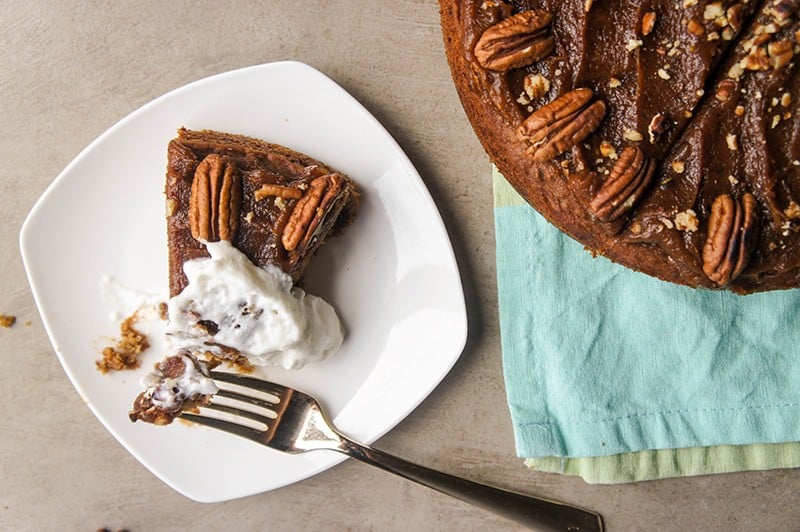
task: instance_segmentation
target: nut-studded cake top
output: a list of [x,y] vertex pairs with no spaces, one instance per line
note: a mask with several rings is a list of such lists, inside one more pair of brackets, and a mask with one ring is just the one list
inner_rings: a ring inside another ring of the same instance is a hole
[[168,241],[170,268],[170,296],[178,295],[186,285],[183,262],[208,255],[203,242],[228,240],[257,265],[275,264],[295,280],[299,280],[313,254],[331,232],[349,223],[359,201],[359,194],[350,179],[319,162],[285,147],[242,136],[210,131],[193,131],[181,129],[169,145],[166,188]]
[[464,107],[489,155],[515,188],[548,219],[595,252],[656,277],[683,284],[746,292],[792,287],[800,284],[800,135],[797,56],[800,51],[800,0],[646,0],[639,2],[604,0],[537,0],[504,2],[499,0],[442,0],[442,21],[448,57]]

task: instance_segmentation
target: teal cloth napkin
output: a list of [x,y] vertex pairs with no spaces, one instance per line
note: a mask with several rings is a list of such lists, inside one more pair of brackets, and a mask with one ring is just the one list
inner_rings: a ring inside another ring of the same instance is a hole
[[800,440],[800,338],[796,330],[800,309],[800,290],[740,296],[725,292],[702,291],[665,283],[592,256],[582,246],[556,230],[524,202],[496,174],[495,185],[495,211],[498,287],[504,375],[519,457],[600,457],[636,451],[760,443],[796,442]]

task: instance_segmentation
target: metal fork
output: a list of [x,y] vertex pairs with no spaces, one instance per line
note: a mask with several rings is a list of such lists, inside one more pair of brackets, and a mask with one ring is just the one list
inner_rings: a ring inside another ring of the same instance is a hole
[[240,423],[203,414],[183,413],[180,418],[237,435],[277,450],[294,454],[320,449],[336,451],[495,513],[518,523],[538,530],[579,532],[604,531],[603,522],[599,514],[555,501],[521,494],[463,479],[417,465],[365,445],[359,444],[340,434],[328,420],[317,401],[307,394],[282,385],[250,377],[212,370],[211,374],[215,381],[236,385],[241,390],[247,389],[265,393],[269,398],[259,397],[224,387],[214,396],[227,399],[234,403],[240,402],[257,407],[264,413],[213,402],[205,407],[238,418],[245,418],[251,422]]

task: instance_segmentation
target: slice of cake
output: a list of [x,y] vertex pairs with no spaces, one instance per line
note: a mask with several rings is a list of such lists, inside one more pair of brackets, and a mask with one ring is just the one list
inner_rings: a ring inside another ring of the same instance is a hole
[[169,145],[166,188],[170,291],[170,297],[179,294],[187,284],[182,265],[188,260],[209,256],[202,241],[228,240],[257,266],[276,265],[297,283],[314,253],[329,234],[349,224],[361,198],[351,179],[322,163],[288,148],[253,138],[208,130],[194,131],[181,128]]
[[291,369],[323,359],[340,348],[344,331],[332,306],[295,286],[315,253],[328,236],[349,224],[361,198],[352,180],[320,162],[282,146],[247,137],[213,131],[179,130],[178,137],[169,143],[166,188],[170,294],[167,334],[174,350],[144,381],[146,389],[136,400],[130,418],[165,425],[185,409],[204,404],[217,389],[210,380],[205,360],[240,362],[243,356],[254,365],[275,364]]

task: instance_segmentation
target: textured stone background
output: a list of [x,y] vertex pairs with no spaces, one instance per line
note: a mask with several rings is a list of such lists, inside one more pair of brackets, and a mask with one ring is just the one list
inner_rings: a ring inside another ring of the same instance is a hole
[[511,426],[504,400],[497,315],[489,164],[460,108],[444,58],[436,4],[430,0],[250,1],[212,2],[64,2],[4,0],[0,38],[0,142],[0,209],[5,221],[0,226],[0,313],[14,313],[20,321],[11,329],[0,329],[0,373],[5,383],[0,409],[0,530],[93,530],[104,527],[140,530],[228,529],[315,530],[516,530],[513,525],[461,503],[350,460],[318,476],[286,488],[240,500],[211,505],[197,504],[172,491],[130,456],[95,419],[69,383],[48,342],[25,279],[17,244],[19,228],[29,209],[48,184],[81,149],[119,119],[155,97],[195,79],[245,66],[289,58],[306,62],[330,76],[362,102],[399,141],[421,173],[446,221],[463,275],[471,328],[467,347],[456,367],[432,395],[376,446],[430,466],[502,486],[582,504],[604,513],[610,530],[797,530],[800,526],[800,474],[794,470],[740,474],[609,487],[585,485],[581,480],[529,472],[514,455]]

